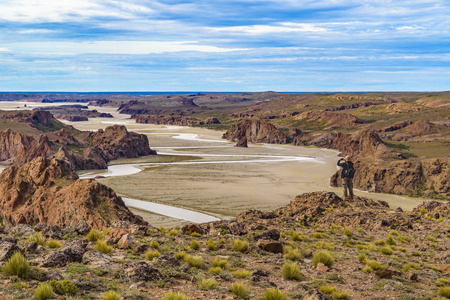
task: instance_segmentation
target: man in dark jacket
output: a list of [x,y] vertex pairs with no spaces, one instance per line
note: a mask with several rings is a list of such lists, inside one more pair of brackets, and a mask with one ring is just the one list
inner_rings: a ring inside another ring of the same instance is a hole
[[[348,155],[344,158],[340,158],[337,163],[338,166],[343,168],[341,173],[342,183],[344,190],[344,198],[347,199],[349,193],[350,199],[353,199],[354,194],[353,193],[353,179],[355,170],[353,164],[350,160],[350,156]],[[348,194],[347,192],[348,189]]]

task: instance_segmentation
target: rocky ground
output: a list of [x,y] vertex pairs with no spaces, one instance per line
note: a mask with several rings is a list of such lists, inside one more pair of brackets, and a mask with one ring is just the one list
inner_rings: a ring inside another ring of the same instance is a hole
[[[38,286],[51,281],[57,299],[101,299],[107,291],[114,290],[125,299],[160,299],[171,290],[181,292],[191,299],[260,299],[268,288],[277,288],[291,299],[441,299],[450,284],[450,224],[449,219],[450,207],[448,203],[434,202],[425,203],[412,212],[394,211],[385,203],[358,197],[353,200],[343,200],[333,193],[317,192],[300,195],[288,205],[272,212],[248,211],[229,221],[221,221],[198,225],[190,224],[180,228],[157,228],[147,225],[135,225],[121,221],[115,222],[95,236],[85,222],[81,221],[73,227],[39,224],[34,226],[20,225],[9,228],[1,227],[0,256],[3,267],[11,255],[18,250],[25,255],[31,267],[24,277],[0,275],[0,299],[32,299]],[[94,239],[106,241],[107,245],[102,245]]]

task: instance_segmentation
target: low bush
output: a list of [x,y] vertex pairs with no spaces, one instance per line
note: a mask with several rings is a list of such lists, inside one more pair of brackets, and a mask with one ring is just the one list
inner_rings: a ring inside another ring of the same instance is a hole
[[184,259],[186,255],[187,255],[185,251],[182,251],[175,253],[174,256],[177,260]]
[[246,278],[251,276],[252,274],[252,272],[251,271],[243,270],[238,270],[232,273],[234,274],[234,275],[239,278]]
[[186,255],[184,259],[190,266],[197,268],[202,268],[203,266],[203,258],[200,256],[198,256]]
[[303,235],[299,235],[294,229],[292,229],[289,231],[289,235],[292,241],[303,241],[305,237]]
[[207,245],[207,249],[211,251],[217,250],[216,249],[216,242],[214,240],[210,239],[209,241],[208,239]]
[[72,282],[68,280],[64,280],[60,281],[53,280],[49,282],[55,293],[59,294],[60,295],[69,295],[73,296],[78,292],[79,288]]
[[157,241],[153,240],[148,244],[154,249],[159,250],[160,245],[159,244]]
[[153,251],[147,251],[145,254],[146,259],[150,261],[154,260],[153,259],[161,256],[160,252],[157,250]]
[[220,267],[211,267],[210,269],[209,267],[209,272],[216,275],[221,273],[222,272],[222,268]]
[[228,261],[229,260],[224,259],[220,259],[216,257],[217,258],[214,258],[211,262],[211,264],[215,267],[220,267],[224,269],[228,269],[229,268]]
[[62,246],[60,242],[55,240],[49,240],[47,243],[48,247],[51,248],[60,248]]
[[45,245],[46,241],[45,237],[43,236],[41,232],[35,232],[31,234],[28,239],[29,242],[35,242],[39,245]]
[[198,250],[200,247],[200,243],[196,240],[192,240],[190,246],[190,248],[194,250]]
[[301,251],[297,248],[294,248],[290,246],[285,246],[284,249],[284,255],[286,259],[293,261],[299,261],[302,257]]
[[203,290],[209,290],[216,289],[218,285],[215,279],[211,278],[212,279],[201,279],[198,284],[200,289]]

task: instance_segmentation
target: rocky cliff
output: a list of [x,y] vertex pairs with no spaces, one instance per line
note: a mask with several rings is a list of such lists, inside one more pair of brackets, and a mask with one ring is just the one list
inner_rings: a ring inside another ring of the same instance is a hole
[[141,218],[132,214],[124,204],[121,198],[116,195],[113,190],[93,180],[79,180],[71,165],[64,160],[50,159],[39,157],[19,167],[13,166],[4,170],[0,175],[0,214],[6,226],[14,226],[18,224],[27,224],[34,225],[41,222],[63,226],[75,226],[78,222],[84,220],[92,227],[101,229],[115,221],[124,220],[139,224],[145,223]]
[[301,120],[309,122],[319,123],[321,127],[325,130],[330,130],[340,128],[346,128],[353,127],[359,124],[364,123],[359,119],[351,114],[345,113],[338,113],[322,110],[310,110],[312,111],[307,111],[293,117],[297,120]]
[[153,115],[134,115],[131,117],[136,119],[136,123],[152,124],[161,125],[177,125],[182,126],[203,125],[204,122],[192,117],[178,116],[173,116]]
[[4,131],[0,131],[0,163],[7,164],[15,163],[17,161],[26,162],[40,156],[45,156],[52,153],[50,140],[44,135],[38,136],[26,135],[8,129]]
[[231,125],[227,132],[223,134],[222,138],[227,139],[234,142],[240,140],[245,136],[249,142],[254,143],[287,144],[287,138],[285,134],[277,129],[275,126],[265,121],[257,119],[244,119],[246,120],[241,120]]

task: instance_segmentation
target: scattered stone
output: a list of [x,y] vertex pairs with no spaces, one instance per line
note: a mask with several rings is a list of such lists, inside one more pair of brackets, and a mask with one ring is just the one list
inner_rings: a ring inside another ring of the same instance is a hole
[[408,271],[405,275],[406,278],[412,281],[417,281],[418,279],[418,274],[411,271]]
[[21,252],[20,248],[14,243],[8,242],[10,241],[1,240],[0,243],[0,261],[5,261],[9,259],[14,253],[14,252],[19,251]]
[[144,254],[145,252],[151,248],[148,244],[144,243],[137,245],[134,250],[135,253],[141,255],[139,254]]
[[449,274],[450,274],[450,264],[446,264],[441,267],[441,271],[446,273]]
[[187,224],[182,227],[182,232],[184,233],[191,234],[193,233],[204,234],[205,232],[199,225],[194,223],[189,223],[191,224]]
[[51,252],[39,260],[41,261],[37,263],[39,266],[48,268],[49,267],[64,267],[70,260],[69,256],[64,253],[64,252],[60,250],[56,250]]
[[128,234],[128,230],[119,228],[115,228],[111,230],[105,235],[104,239],[109,245],[113,245],[118,243],[121,238],[125,235]]
[[36,252],[38,245],[36,242],[32,241],[27,244],[25,248],[25,252],[28,254],[32,254],[36,253]]
[[43,222],[40,222],[34,226],[34,230],[40,232],[44,231],[47,227],[47,224]]
[[175,267],[180,266],[180,262],[172,256],[166,255],[164,255],[157,258],[157,262],[164,265],[170,265]]
[[266,231],[262,233],[259,235],[255,235],[254,238],[256,240],[264,239],[267,240],[279,240],[280,236],[280,234],[279,230],[275,229],[271,229],[271,230]]
[[326,272],[330,269],[322,263],[318,263],[316,267],[317,270],[321,272]]
[[231,234],[236,235],[243,235],[247,233],[247,232],[245,229],[244,225],[236,221],[231,221],[228,225],[228,230],[229,230]]
[[283,245],[281,242],[264,240],[259,240],[257,244],[258,247],[263,250],[266,251],[273,253],[283,253]]
[[10,234],[14,235],[15,236],[27,236],[35,232],[35,231],[32,226],[25,224],[20,224],[16,226],[15,226],[10,229]]
[[61,239],[62,234],[61,229],[62,228],[58,225],[50,225],[46,227],[46,228],[43,232],[44,235],[49,238],[54,239]]
[[253,274],[253,275],[266,277],[270,274],[269,273],[263,270],[257,269],[259,270],[254,271]]
[[315,300],[326,300],[325,296],[323,294],[320,290],[316,289],[313,289],[306,292],[302,295],[302,299]]
[[380,269],[375,271],[374,270],[374,274],[378,277],[384,279],[392,279],[392,276],[398,276],[402,273],[394,269]]
[[7,237],[3,238],[0,242],[0,243],[3,242],[11,242],[9,243],[17,244],[17,239],[12,237]]
[[144,281],[139,281],[141,282],[137,282],[130,285],[129,288],[130,290],[144,288],[146,287],[146,285]]
[[119,240],[117,244],[118,248],[123,249],[131,249],[133,244],[133,240],[130,234],[124,234],[120,240]]
[[162,279],[162,274],[156,269],[151,266],[151,265],[144,261],[140,261],[136,262],[132,262],[124,264],[122,269],[120,273],[123,279],[130,282],[153,281]]
[[386,291],[394,291],[395,290],[394,287],[390,286],[392,285],[387,284],[382,288]]
[[80,235],[86,235],[90,232],[91,228],[87,223],[85,220],[81,220],[76,224],[75,229]]
[[81,247],[75,246],[67,246],[62,249],[63,253],[66,254],[71,262],[81,262],[84,254],[86,251],[86,249]]
[[0,234],[8,234],[8,231],[7,231],[5,226],[0,226]]

